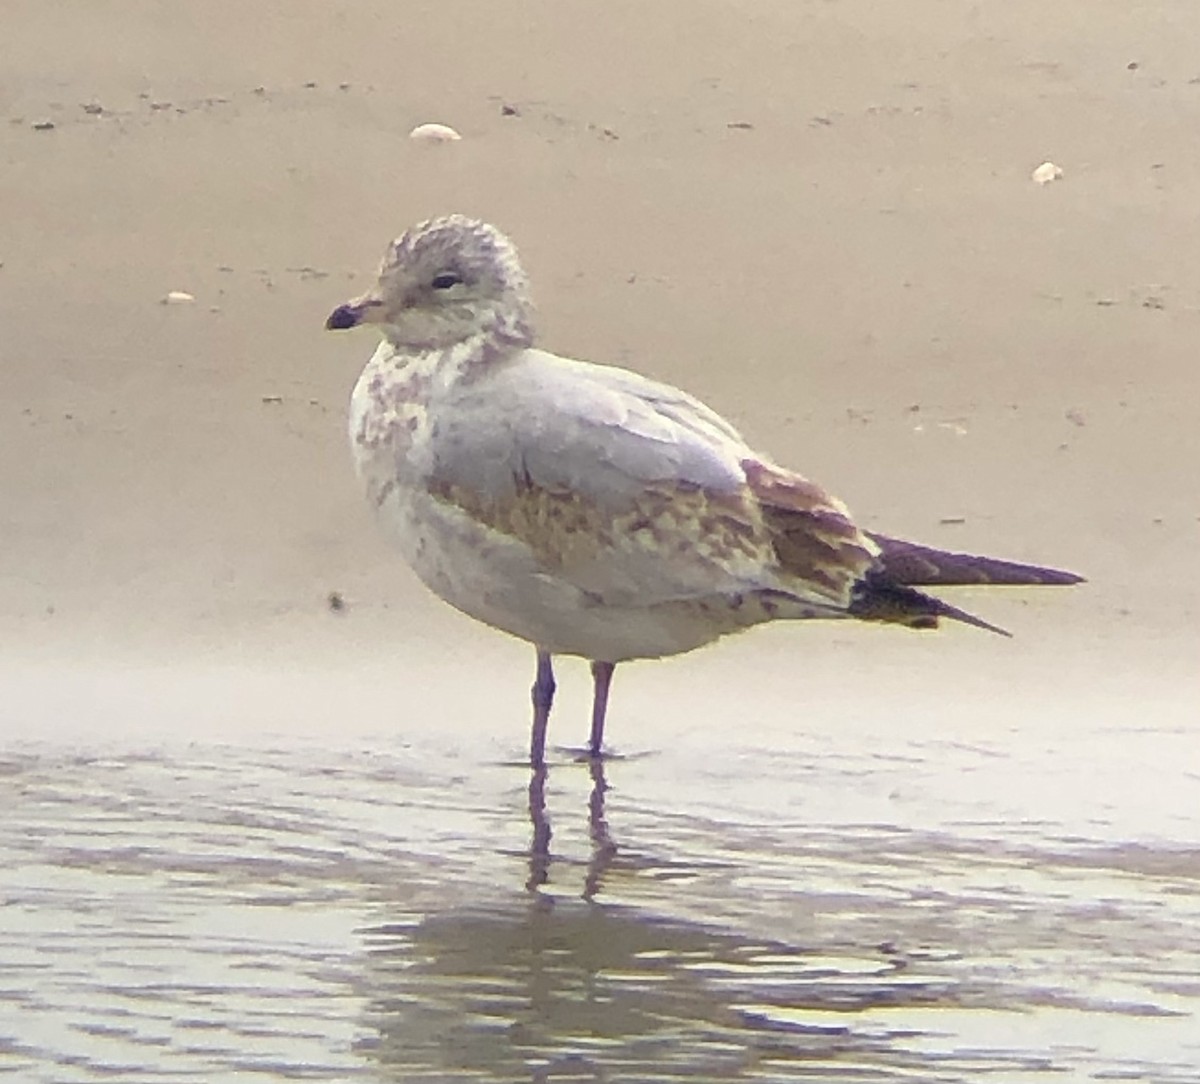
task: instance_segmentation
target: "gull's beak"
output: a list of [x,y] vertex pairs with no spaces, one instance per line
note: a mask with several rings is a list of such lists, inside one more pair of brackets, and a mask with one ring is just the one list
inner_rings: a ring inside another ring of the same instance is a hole
[[382,305],[380,299],[371,294],[368,294],[338,306],[328,317],[324,327],[328,330],[342,330],[352,328],[364,323],[379,322]]

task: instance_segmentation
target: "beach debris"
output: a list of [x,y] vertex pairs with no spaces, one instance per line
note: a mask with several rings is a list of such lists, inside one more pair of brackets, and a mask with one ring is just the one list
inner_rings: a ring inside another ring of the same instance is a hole
[[267,404],[273,404],[277,405],[283,403],[283,396],[276,394],[268,394],[260,397],[262,403]]
[[194,295],[185,291],[179,290],[172,290],[165,295],[161,300],[160,304],[171,305],[176,305],[193,303],[195,299]]
[[500,110],[501,115],[507,117],[513,117],[520,116],[520,111],[517,106],[509,103],[502,103]]
[[961,515],[951,515],[949,516],[943,516],[939,518],[939,524],[944,525],[960,525],[966,523],[966,517]]
[[344,597],[339,591],[330,591],[327,596],[327,604],[330,611],[336,614],[344,613],[346,609],[346,602]]
[[[936,429],[952,434],[959,438],[967,436],[969,431],[964,419],[950,419],[927,424],[921,421],[911,427],[914,434],[924,434]],[[909,413],[916,413],[910,408]]]
[[46,119],[31,122],[31,128],[36,131],[45,131],[54,130],[56,126],[53,121]]
[[1063,177],[1064,173],[1062,168],[1050,161],[1046,161],[1032,171],[1031,180],[1040,186],[1044,186]]
[[287,273],[298,275],[301,279],[306,281],[313,280],[320,280],[329,276],[329,272],[310,265],[291,267],[284,268]]
[[449,142],[460,141],[462,137],[456,130],[446,125],[438,123],[425,123],[413,128],[408,137],[413,141],[432,144],[439,144]]

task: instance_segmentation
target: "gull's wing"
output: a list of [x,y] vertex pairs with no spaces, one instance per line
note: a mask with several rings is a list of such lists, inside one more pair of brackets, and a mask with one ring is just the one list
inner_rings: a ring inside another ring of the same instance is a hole
[[433,469],[441,476],[496,500],[511,497],[522,479],[577,495],[611,513],[623,512],[648,484],[683,484],[721,493],[733,493],[745,482],[739,461],[750,452],[736,430],[716,413],[686,393],[626,370],[579,362],[530,349],[475,381],[457,385],[446,403],[439,405],[439,431],[435,437]]
[[798,585],[810,592],[816,588],[848,610],[852,605],[855,587],[877,564],[878,547],[854,524],[845,505],[818,485],[795,473],[760,459],[743,460],[748,487],[758,503],[778,564],[780,576],[785,583]]
[[777,591],[825,605],[849,605],[848,586],[816,580],[809,591],[798,578],[784,586],[777,576],[776,534],[764,521],[762,503],[748,480],[746,464],[760,460],[728,422],[687,393],[624,370],[576,362],[531,349],[474,381],[456,385],[438,411],[438,426],[429,439],[429,476],[435,497],[529,547],[549,574],[561,576],[606,603],[643,604],[762,590]]
[[454,386],[428,444],[430,488],[436,498],[529,549],[547,573],[567,580],[606,604],[641,605],[746,593],[800,604],[799,611],[932,628],[944,617],[998,632],[1003,631],[913,586],[975,582],[1068,583],[1077,576],[987,559],[951,554],[860,531],[843,504],[816,484],[754,453],[729,423],[687,393],[621,369],[590,365],[530,350],[475,382]]
[[872,532],[870,538],[880,548],[883,570],[894,583],[909,586],[966,586],[977,585],[1054,586],[1073,585],[1083,582],[1083,577],[1068,571],[934,548]]
[[[906,577],[902,574],[919,569],[927,577],[930,566],[948,574],[969,560],[977,572],[982,569],[1050,573],[1004,562],[952,554],[859,531],[842,503],[805,478],[768,463],[746,462],[747,482],[760,503],[785,583],[823,587],[850,616],[865,620],[900,624],[913,628],[936,628],[940,618],[948,618],[1008,636],[1006,631],[916,589],[911,585],[954,581]],[[936,566],[937,558],[952,558],[952,566]],[[1066,580],[1010,580],[1006,582],[1073,582]],[[959,579],[960,583],[982,581]]]

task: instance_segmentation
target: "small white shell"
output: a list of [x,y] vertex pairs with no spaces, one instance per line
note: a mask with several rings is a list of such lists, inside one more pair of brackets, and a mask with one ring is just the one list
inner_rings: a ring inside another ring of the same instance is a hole
[[1062,178],[1065,173],[1062,168],[1051,162],[1048,161],[1043,163],[1034,170],[1031,175],[1032,181],[1039,185],[1045,185]]
[[187,304],[195,301],[194,295],[184,291],[173,290],[166,294],[161,303],[166,304]]
[[410,139],[418,142],[433,143],[440,143],[460,141],[462,137],[456,130],[446,125],[438,123],[425,123],[414,128],[409,134]]

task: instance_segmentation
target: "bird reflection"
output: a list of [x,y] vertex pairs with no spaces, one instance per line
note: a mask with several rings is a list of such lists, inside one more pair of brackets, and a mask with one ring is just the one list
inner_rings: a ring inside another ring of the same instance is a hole
[[[605,799],[608,788],[603,758],[588,756],[587,761],[592,784],[588,802],[591,851],[586,869],[582,897],[591,902],[601,891],[604,878],[618,850],[611,837],[605,813]],[[529,814],[532,830],[529,854],[529,875],[525,885],[528,892],[535,893],[549,882],[551,861],[550,846],[552,831],[546,808],[545,789],[547,770],[544,765],[532,769],[528,788]]]
[[548,881],[550,860],[549,846],[552,834],[545,806],[545,786],[547,770],[543,764],[531,770],[528,794],[529,798],[529,816],[533,828],[529,856],[529,876],[526,883],[527,892],[535,892]]
[[589,796],[589,831],[592,847],[587,869],[583,898],[590,901],[599,893],[604,874],[608,871],[616,854],[617,848],[610,835],[605,813],[605,797],[608,787],[602,758],[594,756],[588,760],[592,784],[592,789]]

